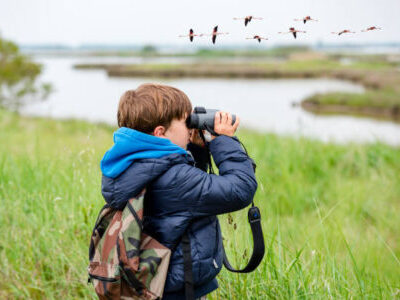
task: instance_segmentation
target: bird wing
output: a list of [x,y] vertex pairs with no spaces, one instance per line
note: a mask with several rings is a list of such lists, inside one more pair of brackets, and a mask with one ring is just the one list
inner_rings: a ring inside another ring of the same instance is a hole
[[212,37],[212,43],[215,44],[217,35],[215,33]]
[[297,37],[297,32],[293,32],[293,35],[296,40]]
[[244,23],[246,27],[249,21],[248,17],[247,19],[246,17]]

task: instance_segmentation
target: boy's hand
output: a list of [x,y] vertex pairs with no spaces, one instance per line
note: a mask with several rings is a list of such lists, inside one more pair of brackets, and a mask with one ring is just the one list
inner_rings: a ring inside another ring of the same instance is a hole
[[[240,120],[238,116],[236,116],[236,119],[234,124],[232,126],[232,116],[231,114],[227,112],[222,112],[220,111],[215,114],[214,125],[214,131],[219,134],[228,136],[233,137],[240,123]],[[212,135],[212,139],[216,138]]]
[[190,142],[199,146],[204,147],[205,147],[204,141],[202,139],[199,133],[199,130],[197,129],[191,129],[190,134]]

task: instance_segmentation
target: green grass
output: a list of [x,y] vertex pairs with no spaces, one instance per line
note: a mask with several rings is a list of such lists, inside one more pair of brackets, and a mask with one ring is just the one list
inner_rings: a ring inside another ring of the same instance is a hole
[[[354,298],[383,299],[400,298],[400,219],[398,213],[400,209],[400,149],[381,144],[363,145],[332,145],[305,139],[290,138],[241,130],[239,135],[258,165],[256,174],[259,184],[255,200],[262,212],[262,222],[267,248],[264,260],[256,271],[247,275],[230,273],[224,270],[218,276],[220,287],[209,299],[300,299]],[[94,298],[93,288],[85,283],[89,237],[97,214],[103,203],[100,188],[101,175],[98,163],[105,151],[111,146],[113,128],[103,125],[74,121],[62,121],[28,118],[0,110],[0,221],[0,299],[75,299]],[[251,248],[252,241],[245,211],[232,213],[234,224],[228,224],[227,216],[219,216],[229,258],[235,266],[243,266]]]

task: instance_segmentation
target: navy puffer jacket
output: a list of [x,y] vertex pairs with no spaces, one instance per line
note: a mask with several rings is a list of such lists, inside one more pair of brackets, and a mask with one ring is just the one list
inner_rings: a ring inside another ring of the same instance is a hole
[[223,263],[222,250],[222,238],[221,233],[216,215],[231,212],[244,208],[250,204],[257,188],[257,184],[251,160],[246,154],[237,139],[225,136],[219,136],[210,142],[210,151],[219,170],[219,175],[209,174],[205,172],[204,154],[200,148],[189,143],[188,150],[192,151],[193,157],[189,154],[175,153],[158,158],[148,158],[135,160],[122,174],[115,178],[111,178],[103,175],[102,182],[102,194],[108,203],[117,208],[123,207],[129,198],[139,193],[147,185],[147,192],[145,197],[144,224],[144,230],[163,244],[174,250],[172,254],[165,287],[163,299],[184,299],[184,278],[182,250],[180,240],[183,233],[188,229],[191,245],[191,250],[195,288],[195,296],[200,297],[216,289],[218,285],[215,277],[220,271]]

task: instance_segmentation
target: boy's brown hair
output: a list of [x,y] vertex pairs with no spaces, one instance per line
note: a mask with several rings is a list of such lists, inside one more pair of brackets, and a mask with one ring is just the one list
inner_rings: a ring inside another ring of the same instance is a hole
[[192,105],[187,95],[178,89],[170,86],[158,84],[142,84],[135,90],[128,90],[121,96],[118,109],[117,118],[119,127],[127,127],[149,134],[151,134],[155,128],[160,125],[168,129],[173,119],[181,119],[190,114],[192,110]]

